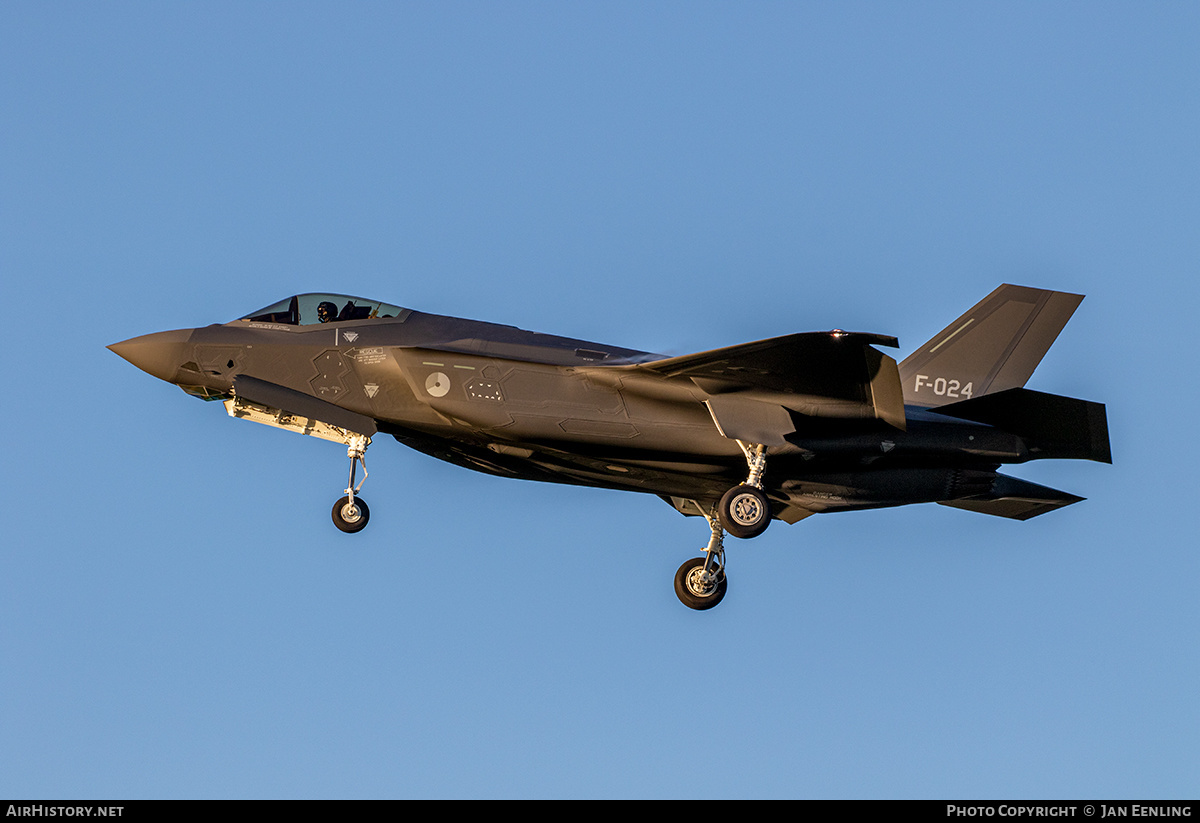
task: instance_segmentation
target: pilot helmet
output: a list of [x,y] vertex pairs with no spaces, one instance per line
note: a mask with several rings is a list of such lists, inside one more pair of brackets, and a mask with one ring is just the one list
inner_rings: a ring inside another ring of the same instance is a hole
[[327,301],[322,301],[317,308],[317,316],[319,321],[323,323],[329,322],[335,320],[337,316],[337,308],[334,303]]

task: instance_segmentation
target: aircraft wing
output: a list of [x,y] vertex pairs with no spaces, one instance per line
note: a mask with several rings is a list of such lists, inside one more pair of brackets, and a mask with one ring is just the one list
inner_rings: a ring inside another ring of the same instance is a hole
[[637,368],[669,376],[684,376],[707,379],[761,389],[804,393],[812,389],[823,390],[843,377],[862,360],[861,352],[871,344],[898,347],[896,338],[883,335],[834,331],[830,332],[800,333],[638,364]]
[[[850,419],[880,419],[900,429],[906,428],[902,393],[896,361],[872,348],[873,344],[896,347],[896,338],[884,335],[833,331],[790,335],[630,366],[642,374],[689,378],[712,397],[707,403],[716,423],[726,436],[766,443],[765,433],[774,432],[776,440],[792,430],[785,422],[788,410],[811,416]],[[744,430],[754,436],[742,437],[735,430]]]

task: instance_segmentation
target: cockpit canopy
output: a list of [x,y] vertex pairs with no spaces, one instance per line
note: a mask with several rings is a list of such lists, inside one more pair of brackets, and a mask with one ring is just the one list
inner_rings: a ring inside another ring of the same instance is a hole
[[377,301],[345,295],[322,293],[310,293],[293,296],[261,309],[240,319],[247,322],[252,321],[301,326],[341,321],[396,317],[404,317],[410,310]]

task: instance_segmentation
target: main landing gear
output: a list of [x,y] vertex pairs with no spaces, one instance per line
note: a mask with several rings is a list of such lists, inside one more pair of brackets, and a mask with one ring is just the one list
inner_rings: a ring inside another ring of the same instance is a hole
[[[353,435],[349,438],[347,455],[351,461],[348,487],[345,490],[345,496],[336,501],[332,510],[332,519],[338,529],[347,533],[357,533],[367,526],[370,513],[365,501],[356,495],[368,476],[365,464],[365,451],[371,439],[360,435]],[[358,465],[362,466],[363,478],[355,486],[356,469]]]
[[704,556],[686,561],[677,571],[674,584],[676,594],[683,604],[695,610],[708,610],[722,601],[727,589],[727,579],[725,573],[723,539],[725,532],[739,538],[751,538],[762,534],[771,521],[770,502],[762,490],[762,477],[765,469],[766,445],[747,443],[737,440],[747,460],[748,474],[746,482],[727,490],[713,511],[703,512],[711,530],[711,536]]
[[763,534],[772,519],[769,502],[762,490],[762,476],[765,468],[766,446],[757,444],[749,444],[737,440],[745,455],[749,471],[746,482],[725,492],[718,505],[717,512],[722,528],[736,538],[750,538]]
[[696,610],[706,610],[712,608],[721,602],[726,593],[727,581],[724,571],[723,529],[716,517],[706,512],[705,516],[711,528],[711,535],[709,543],[705,550],[705,556],[688,560],[677,571],[674,585],[677,596],[684,605]]

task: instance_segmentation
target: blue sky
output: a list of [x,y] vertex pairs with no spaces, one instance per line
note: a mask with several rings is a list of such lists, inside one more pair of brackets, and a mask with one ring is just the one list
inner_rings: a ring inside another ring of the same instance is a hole
[[[0,7],[0,272],[8,299],[0,611],[0,797],[1194,797],[1200,784],[1196,465],[1193,319],[1200,304],[1200,9],[1192,3],[13,3]],[[797,331],[843,328],[898,335],[904,355],[1003,281],[1089,295],[1028,386],[1107,403],[1115,464],[1031,463],[1011,473],[1088,497],[1088,501],[1022,524],[932,505],[816,517],[728,545],[729,595],[713,612],[690,612],[672,594],[673,571],[705,545],[707,529],[652,497],[500,480],[461,470],[379,439],[368,454],[371,527],[353,538],[335,531],[327,513],[347,470],[343,448],[237,421],[136,370],[103,347],[142,333],[225,321],[299,291],[330,291],[674,355]]]

